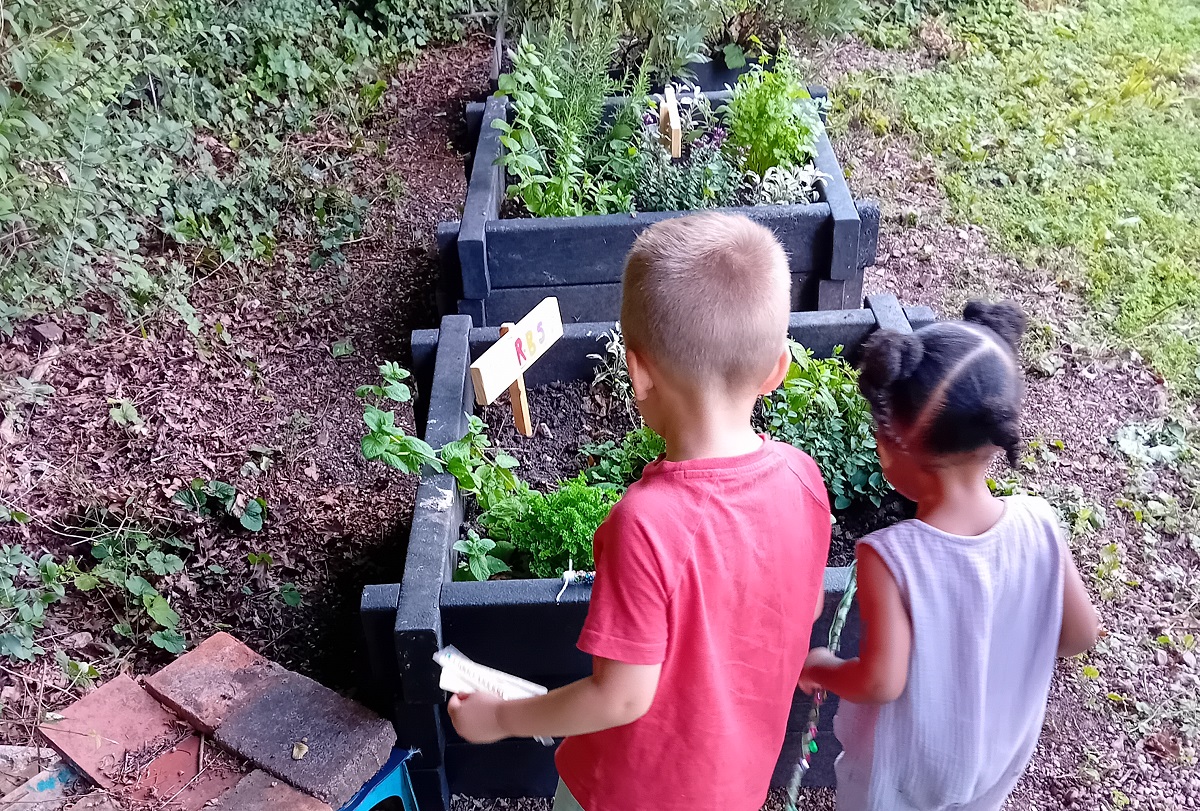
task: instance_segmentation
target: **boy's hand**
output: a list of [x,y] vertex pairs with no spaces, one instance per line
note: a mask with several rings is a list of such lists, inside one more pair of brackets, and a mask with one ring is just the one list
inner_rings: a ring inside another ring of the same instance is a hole
[[468,742],[478,744],[491,743],[509,737],[500,724],[498,711],[503,700],[489,693],[479,692],[471,694],[457,694],[449,700],[448,711],[454,726],[458,733]]
[[811,650],[807,657],[798,682],[799,689],[810,695],[823,688],[823,677],[830,667],[835,667],[842,661],[826,647],[820,647]]

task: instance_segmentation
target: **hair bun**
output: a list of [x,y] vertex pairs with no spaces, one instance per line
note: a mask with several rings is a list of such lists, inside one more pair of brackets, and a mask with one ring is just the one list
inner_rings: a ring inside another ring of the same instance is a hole
[[915,333],[902,333],[892,330],[882,329],[877,331],[869,338],[864,346],[860,366],[863,381],[870,388],[881,389],[912,376],[918,367],[924,355],[924,346],[921,338]]
[[982,301],[973,301],[967,304],[963,312],[963,320],[985,326],[994,332],[1016,353],[1022,335],[1026,328],[1027,320],[1025,314],[1015,302],[1010,300],[997,303],[990,303]]

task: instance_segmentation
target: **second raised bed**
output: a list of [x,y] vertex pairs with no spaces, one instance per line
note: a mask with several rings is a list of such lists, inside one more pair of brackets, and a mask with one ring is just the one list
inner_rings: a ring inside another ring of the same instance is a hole
[[[507,120],[510,113],[507,97],[499,96],[467,111],[469,124],[478,118],[478,140],[470,166],[468,189],[461,221],[439,225],[438,245],[442,266],[442,283],[439,290],[441,311],[470,315],[477,326],[493,326],[517,320],[545,296],[557,296],[565,323],[613,320],[619,316],[620,282],[625,257],[639,232],[659,220],[683,216],[690,212],[666,212],[566,217],[503,219],[500,214],[508,183],[504,168],[496,164],[504,149],[492,121]],[[788,254],[792,278],[792,311],[856,309],[861,301],[864,268],[874,263],[879,229],[879,207],[872,201],[854,202],[827,135],[820,133],[815,166],[830,178],[822,185],[820,201],[805,205],[775,205],[717,209],[743,213],[773,230]],[[728,90],[704,93],[716,108],[729,99]],[[624,100],[612,99],[609,106],[614,108]]]
[[[551,751],[530,740],[508,741],[487,746],[468,745],[456,736],[445,714],[445,696],[438,686],[439,672],[431,657],[440,647],[452,644],[477,661],[554,688],[590,674],[591,660],[575,647],[587,610],[591,589],[574,585],[557,603],[558,579],[454,582],[455,554],[451,547],[460,536],[466,515],[464,500],[450,474],[425,473],[419,484],[402,582],[368,587],[362,597],[362,613],[375,681],[391,689],[390,704],[401,745],[421,750],[412,760],[412,778],[421,809],[446,809],[451,793],[480,797],[550,796],[556,780]],[[474,395],[468,366],[498,338],[498,328],[472,328],[469,318],[448,315],[437,330],[418,331],[413,334],[413,368],[418,390],[417,419],[426,441],[436,448],[465,435],[467,414],[474,411]],[[839,345],[852,351],[879,326],[905,331],[932,323],[933,313],[925,307],[902,309],[892,296],[869,298],[866,309],[792,314],[789,335],[820,357],[829,357]],[[591,380],[600,340],[612,323],[567,325],[564,336],[530,371],[526,378],[531,390],[546,383]],[[798,691],[773,782],[784,785],[797,756],[809,708],[809,698]],[[838,750],[831,726],[834,702],[822,716],[819,752],[805,785],[833,785],[832,762]],[[829,567],[825,574],[826,609],[813,631],[813,645],[824,644],[832,616],[848,582],[849,568]],[[844,651],[855,652],[858,628],[853,613],[843,637]]]

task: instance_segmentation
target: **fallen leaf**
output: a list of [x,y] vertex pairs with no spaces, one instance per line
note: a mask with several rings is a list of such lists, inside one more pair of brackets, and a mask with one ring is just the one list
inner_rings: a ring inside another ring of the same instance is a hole
[[301,741],[294,743],[291,756],[293,760],[299,761],[305,758],[309,750],[308,745]]

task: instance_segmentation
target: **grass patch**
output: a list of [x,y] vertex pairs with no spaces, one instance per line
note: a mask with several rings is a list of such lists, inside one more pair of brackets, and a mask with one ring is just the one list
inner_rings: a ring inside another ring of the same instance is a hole
[[850,98],[850,112],[878,131],[881,121],[912,130],[940,161],[944,186],[956,214],[991,228],[1001,246],[1028,262],[1061,262],[1065,258],[1082,270],[1088,296],[1098,316],[1094,324],[1143,354],[1179,393],[1190,396],[1200,393],[1200,321],[1194,313],[1200,302],[1200,6],[1189,0],[1088,0],[1035,10],[1010,0],[959,5],[949,20],[950,29],[963,46],[959,55],[926,73],[865,82],[862,76],[848,80],[852,96],[869,92],[869,105]]

